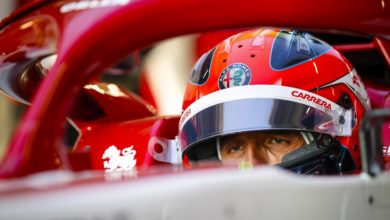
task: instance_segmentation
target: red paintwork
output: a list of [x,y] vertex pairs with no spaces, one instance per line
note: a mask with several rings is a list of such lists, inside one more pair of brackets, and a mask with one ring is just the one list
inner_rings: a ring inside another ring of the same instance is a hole
[[373,50],[377,48],[377,45],[375,43],[371,42],[370,43],[360,44],[355,44],[341,45],[337,45],[333,46],[339,51],[346,52],[363,51],[369,50]]
[[[70,115],[70,117],[78,126],[83,127],[90,126],[91,122],[98,124],[110,122],[114,122],[132,120],[149,117],[156,116],[156,109],[148,103],[136,95],[126,90],[126,89],[115,86],[118,90],[115,90],[116,93],[110,93],[109,87],[114,85],[103,83],[91,83],[83,88],[83,98],[76,99],[76,103],[74,109]],[[92,115],[97,112],[101,112],[95,116]]]
[[[56,2],[52,1],[43,3],[48,5],[38,10],[32,6],[25,8],[1,24],[0,40],[8,44],[0,44],[0,67],[8,66],[7,62],[16,62],[27,57],[37,57],[36,51],[42,54],[58,53],[57,61],[39,88],[32,102],[32,107],[28,110],[14,135],[8,152],[0,168],[0,177],[14,177],[56,168],[70,169],[66,154],[61,150],[59,145],[63,131],[62,126],[74,102],[73,97],[80,92],[84,84],[94,77],[109,65],[114,63],[134,49],[148,45],[154,41],[177,35],[203,31],[265,25],[270,26],[281,26],[323,29],[337,29],[376,35],[390,39],[390,7],[386,5],[382,6],[381,1],[358,1],[353,0],[343,1],[334,0],[324,1],[300,0],[293,1],[285,0],[243,0],[239,2],[232,0],[223,1],[191,0],[182,1],[162,0],[135,0],[122,7],[107,7],[90,10],[72,12],[65,14],[59,13],[59,7],[69,1]],[[20,30],[21,26],[30,21],[38,21],[30,29]]]
[[82,134],[75,148],[75,152],[88,152],[90,160],[91,169],[103,169],[103,165],[102,156],[104,152],[109,146],[114,145],[120,150],[128,147],[133,146],[133,150],[136,150],[137,167],[146,168],[156,164],[162,165],[163,163],[156,161],[149,155],[147,146],[150,138],[154,136],[161,137],[169,139],[173,139],[177,133],[177,129],[178,117],[169,118],[157,117],[150,117],[145,119],[128,121],[107,123],[94,125],[94,128],[87,127],[82,130]]
[[196,57],[198,58],[205,53],[211,49],[217,44],[227,38],[233,35],[245,30],[246,29],[235,29],[233,30],[226,30],[210,32],[207,32],[200,35],[196,38]]
[[375,84],[369,81],[365,81],[364,83],[366,87],[367,92],[369,95],[372,107],[375,108],[382,108],[384,103],[383,102],[386,96],[389,92],[389,88],[382,85]]
[[375,42],[377,46],[381,52],[381,53],[384,57],[386,61],[389,68],[390,68],[390,45],[389,41],[384,40],[379,38],[375,38]]
[[38,9],[44,5],[50,2],[52,0],[32,0],[29,2],[24,3],[8,16],[2,19],[0,26],[1,29],[6,26],[22,17],[26,16],[29,13],[34,11]]
[[[103,163],[102,156],[104,152],[109,146],[114,145],[120,150],[127,147],[134,146],[133,148],[137,153],[137,165],[140,167],[146,167],[156,162],[147,153],[148,140],[153,136],[168,138],[173,139],[177,131],[177,118],[168,118],[156,117],[156,110],[150,105],[137,96],[124,89],[118,88],[120,93],[112,94],[108,88],[110,85],[103,83],[92,83],[83,88],[83,98],[76,99],[76,106],[70,115],[72,122],[76,125],[79,132],[79,136],[73,151],[69,153],[69,158],[71,166],[73,170],[97,169],[103,169]],[[168,133],[161,133],[161,129],[167,129]],[[147,161],[151,161],[147,164],[143,164]]]
[[35,2],[38,0],[18,0],[18,5],[22,5],[30,3],[35,1]]

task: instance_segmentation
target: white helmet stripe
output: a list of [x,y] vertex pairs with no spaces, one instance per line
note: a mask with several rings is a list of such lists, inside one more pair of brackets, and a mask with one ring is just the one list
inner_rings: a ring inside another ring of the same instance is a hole
[[205,96],[193,103],[183,112],[179,125],[179,130],[181,130],[184,124],[193,116],[204,109],[214,105],[231,101],[238,100],[256,98],[264,98],[285,100],[303,104],[333,115],[345,115],[346,110],[335,103],[319,95],[303,90],[291,87],[276,85],[251,85],[249,86],[241,86],[217,91]]

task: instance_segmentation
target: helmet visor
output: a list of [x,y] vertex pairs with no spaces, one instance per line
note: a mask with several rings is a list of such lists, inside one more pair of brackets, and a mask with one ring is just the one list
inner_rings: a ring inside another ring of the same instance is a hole
[[[248,131],[275,130],[298,130],[329,134],[335,136],[346,136],[351,134],[351,111],[346,111],[332,102],[323,98],[320,101],[332,104],[331,108],[319,107],[312,103],[308,103],[292,98],[287,98],[279,97],[275,98],[267,97],[255,97],[249,94],[246,98],[219,102],[187,116],[187,118],[180,123],[180,139],[182,150],[186,151],[188,147],[196,143],[201,142],[213,137],[230,134]],[[309,93],[312,97],[316,94]],[[310,92],[305,91],[305,95]]]

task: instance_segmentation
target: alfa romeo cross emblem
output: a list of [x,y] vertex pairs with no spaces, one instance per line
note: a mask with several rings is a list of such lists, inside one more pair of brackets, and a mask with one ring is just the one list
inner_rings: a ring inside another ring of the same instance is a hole
[[226,67],[222,72],[219,77],[218,82],[219,88],[222,89],[238,86],[248,85],[250,82],[252,74],[248,66],[244,64],[238,63],[234,64],[232,64]]

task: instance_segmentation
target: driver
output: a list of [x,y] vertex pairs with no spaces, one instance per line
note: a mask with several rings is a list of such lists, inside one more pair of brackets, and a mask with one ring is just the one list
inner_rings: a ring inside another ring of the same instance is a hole
[[364,113],[371,109],[367,94],[361,81],[354,68],[338,51],[328,44],[307,33],[294,31],[270,29],[254,29],[237,34],[226,39],[204,54],[195,64],[184,96],[183,111],[179,124],[179,140],[184,162],[192,166],[215,161],[225,164],[269,164],[281,166],[298,173],[313,174],[339,174],[355,172],[361,169],[358,134],[359,126]]

